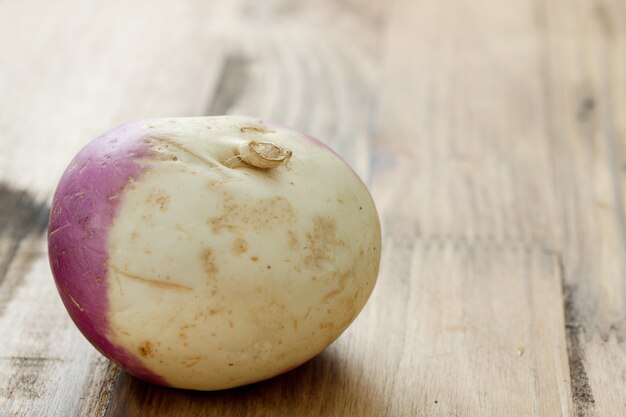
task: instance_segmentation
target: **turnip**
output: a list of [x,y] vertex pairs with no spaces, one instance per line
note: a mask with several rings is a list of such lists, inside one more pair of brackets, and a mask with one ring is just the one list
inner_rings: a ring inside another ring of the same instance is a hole
[[381,246],[380,226],[376,210],[367,188],[345,162],[321,142],[309,136],[252,118],[223,116],[198,118],[159,119],[125,124],[90,142],[72,161],[60,181],[53,200],[48,235],[50,264],[59,293],[69,315],[88,340],[103,354],[134,376],[161,385],[201,390],[217,390],[255,382],[285,372],[312,358],[336,339],[356,317],[368,299],[377,278]]

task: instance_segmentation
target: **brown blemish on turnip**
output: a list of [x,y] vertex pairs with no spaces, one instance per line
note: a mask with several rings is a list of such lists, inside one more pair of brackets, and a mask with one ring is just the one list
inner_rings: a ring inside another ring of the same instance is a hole
[[205,272],[209,277],[214,278],[217,273],[218,273],[218,269],[215,262],[215,258],[213,254],[211,249],[207,248],[202,251],[201,256]]
[[356,315],[356,307],[355,305],[360,296],[360,292],[357,292],[355,295],[344,300],[343,305],[344,308],[346,312],[346,317],[350,318]]
[[147,204],[157,206],[161,211],[165,211],[169,208],[170,200],[170,196],[163,190],[155,190],[149,195],[146,201]]
[[177,290],[192,291],[193,288],[184,285],[173,283],[165,282],[151,278],[149,278],[135,274],[130,273],[126,271],[121,270],[115,266],[111,266],[110,269],[115,273],[117,278],[120,276],[157,288],[162,289],[173,290]]
[[168,209],[169,205],[169,196],[165,195],[161,195],[161,196],[156,197],[155,204],[159,207],[161,211],[165,211]]
[[190,329],[192,329],[196,328],[196,324],[186,324],[180,327],[181,331],[182,332],[178,335],[186,339],[187,337],[186,331]]
[[288,239],[288,244],[290,249],[298,249],[299,247],[299,241],[296,232],[293,230],[289,230],[287,231]]
[[241,237],[237,237],[234,242],[232,247],[232,251],[236,256],[241,255],[241,254],[246,252],[248,248],[248,244],[246,240],[245,239]]
[[151,136],[148,140],[149,145],[155,153],[163,155],[164,153],[166,158],[170,158],[173,152],[169,150],[170,147],[176,149],[179,153],[179,155],[185,155],[193,159],[195,159],[210,167],[216,167],[217,165],[214,161],[210,160],[188,148],[182,143],[173,138],[169,137]]
[[139,355],[145,358],[146,357],[153,357],[154,355],[154,349],[152,343],[149,341],[144,341],[143,343],[139,345],[138,349]]
[[241,133],[250,132],[262,134],[274,132],[273,130],[269,130],[262,126],[256,126],[246,125],[248,126],[243,126],[239,129]]
[[215,179],[212,179],[207,182],[207,187],[210,189],[212,189],[216,187],[222,183],[223,182]]
[[257,262],[259,260],[258,256],[251,256],[250,258],[253,262]]
[[202,356],[194,356],[185,359],[181,361],[181,364],[186,367],[192,367],[199,363],[204,357]]
[[325,304],[326,303],[330,302],[333,298],[342,293],[345,289],[350,279],[354,277],[356,273],[354,269],[348,271],[342,272],[337,272],[332,275],[332,280],[338,283],[337,288],[331,291],[324,296],[322,300]]
[[221,309],[215,308],[211,308],[209,309],[203,310],[196,313],[193,318],[194,322],[203,321],[208,317],[215,315],[221,312],[223,310]]
[[313,230],[306,235],[308,253],[304,258],[304,263],[308,268],[315,269],[320,269],[326,263],[332,261],[335,248],[340,244],[336,236],[336,223],[334,219],[318,216],[313,219]]
[[182,326],[181,325],[180,331],[178,335],[179,339],[183,342],[183,346],[187,346],[188,344],[188,337],[187,332],[189,329],[193,329],[197,326],[194,324],[187,324]]
[[272,229],[280,224],[296,222],[296,216],[291,203],[284,198],[279,196],[268,198],[264,198],[253,201],[248,204],[238,204],[233,201],[232,197],[224,195],[224,211],[222,215],[210,218],[206,221],[212,227],[212,232],[218,234],[225,230],[232,232],[240,232],[247,229],[254,229],[259,231]]

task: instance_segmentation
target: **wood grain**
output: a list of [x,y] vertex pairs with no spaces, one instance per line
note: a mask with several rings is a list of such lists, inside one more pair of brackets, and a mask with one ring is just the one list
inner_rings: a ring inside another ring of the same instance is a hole
[[[626,411],[626,169],[626,5],[622,0],[448,1],[411,0],[185,1],[80,1],[4,0],[0,2],[0,298],[0,416],[347,416],[622,416]],[[384,226],[383,255],[379,283],[367,307],[344,335],[321,355],[292,372],[261,383],[222,392],[198,393],[152,386],[124,374],[97,353],[76,330],[60,302],[48,268],[43,232],[53,188],[70,158],[88,140],[117,124],[142,118],[224,113],[255,115],[306,131],[325,140],[353,165],[372,190]]]

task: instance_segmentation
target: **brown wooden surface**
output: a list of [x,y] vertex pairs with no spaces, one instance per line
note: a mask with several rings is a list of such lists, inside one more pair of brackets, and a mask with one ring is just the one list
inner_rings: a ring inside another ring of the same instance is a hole
[[[622,0],[444,0],[152,1],[0,0],[0,416],[625,416],[626,404],[626,3]],[[69,159],[88,140],[122,122],[151,117],[220,114],[251,114],[298,128],[324,139],[351,163],[372,189],[384,228],[383,255],[379,283],[367,307],[347,332],[320,356],[288,374],[251,386],[211,394],[154,387],[124,375],[99,355],[79,334],[61,305],[48,268],[44,233],[52,191]]]

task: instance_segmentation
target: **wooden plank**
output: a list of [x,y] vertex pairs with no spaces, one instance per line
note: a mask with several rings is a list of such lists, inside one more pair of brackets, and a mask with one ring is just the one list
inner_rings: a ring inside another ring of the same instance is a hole
[[[32,233],[39,235],[43,234],[47,223],[47,218],[49,210],[46,204],[38,201],[32,196],[24,191],[19,191],[8,186],[0,182],[0,200],[2,203],[0,206],[0,247],[2,250],[0,253],[0,284],[1,286],[6,277],[9,268],[13,262],[17,254],[23,240]],[[4,304],[0,298],[0,310]]]
[[[569,362],[576,415],[615,415],[625,408],[624,361],[624,306],[626,282],[624,271],[624,241],[621,118],[616,117],[623,105],[622,95],[615,93],[624,83],[620,58],[624,40],[619,4],[612,2],[554,2],[518,5],[513,12],[509,4],[489,2],[488,7],[469,7],[467,2],[456,2],[453,8],[464,12],[455,14],[434,3],[412,3],[414,12],[401,11],[390,35],[387,74],[388,93],[384,100],[378,146],[383,149],[383,162],[395,158],[394,169],[382,170],[379,200],[399,219],[427,236],[434,234],[444,239],[457,235],[499,242],[504,246],[534,243],[561,256],[567,296],[566,309]],[[410,119],[403,108],[416,109]],[[411,175],[425,180],[409,182]],[[410,136],[417,144],[406,146]],[[608,372],[608,362],[615,368]]]
[[403,391],[404,400],[391,415],[403,414],[412,393],[418,397],[413,400],[412,415],[453,415],[468,416],[485,414],[502,415],[568,415],[571,408],[564,335],[558,258],[551,253],[530,248],[508,249],[479,242],[451,241],[444,243],[427,239],[416,243],[411,271],[411,288],[407,302],[407,318],[404,333],[406,341],[398,367],[398,379],[410,388]]
[[509,246],[535,243],[546,248],[555,248],[556,229],[552,219],[557,215],[550,178],[551,168],[544,126],[545,120],[540,69],[539,42],[532,36],[534,25],[533,6],[527,3],[501,2],[474,3],[459,0],[443,5],[436,2],[401,2],[393,15],[386,43],[386,60],[376,145],[378,155],[374,188],[379,206],[390,217],[402,220],[425,236],[452,236],[495,241]]
[[[443,4],[424,2],[400,2],[391,19],[387,42],[383,92],[374,173],[374,189],[389,237],[406,235],[406,243],[419,236],[424,243],[419,251],[436,251],[452,247],[466,255],[459,259],[449,255],[438,259],[432,265],[448,265],[450,271],[435,273],[429,294],[403,303],[416,307],[415,315],[407,312],[408,334],[424,331],[421,343],[405,344],[407,358],[398,365],[399,370],[421,371],[413,378],[414,392],[422,395],[417,415],[571,415],[573,409],[563,320],[560,259],[553,220],[556,215],[552,189],[550,159],[544,130],[545,122],[537,38],[533,38],[534,10],[531,4],[506,2],[473,3],[461,1]],[[515,352],[529,366],[530,372],[519,368]],[[419,369],[420,362],[433,363]],[[472,339],[462,340],[464,331]],[[429,327],[427,320],[439,319]],[[518,280],[530,287],[517,286]],[[452,316],[442,322],[440,316]]]
[[566,306],[570,367],[577,416],[596,416],[621,415],[626,409],[626,228],[624,218],[624,162],[626,157],[623,112],[626,107],[626,98],[623,93],[626,79],[624,54],[626,27],[623,17],[623,2],[602,1],[574,2],[551,1],[539,6],[538,34],[542,37],[544,58],[543,78],[548,119],[547,125],[554,169],[555,196],[561,215],[553,220],[560,228],[559,245],[562,249],[568,299]]

